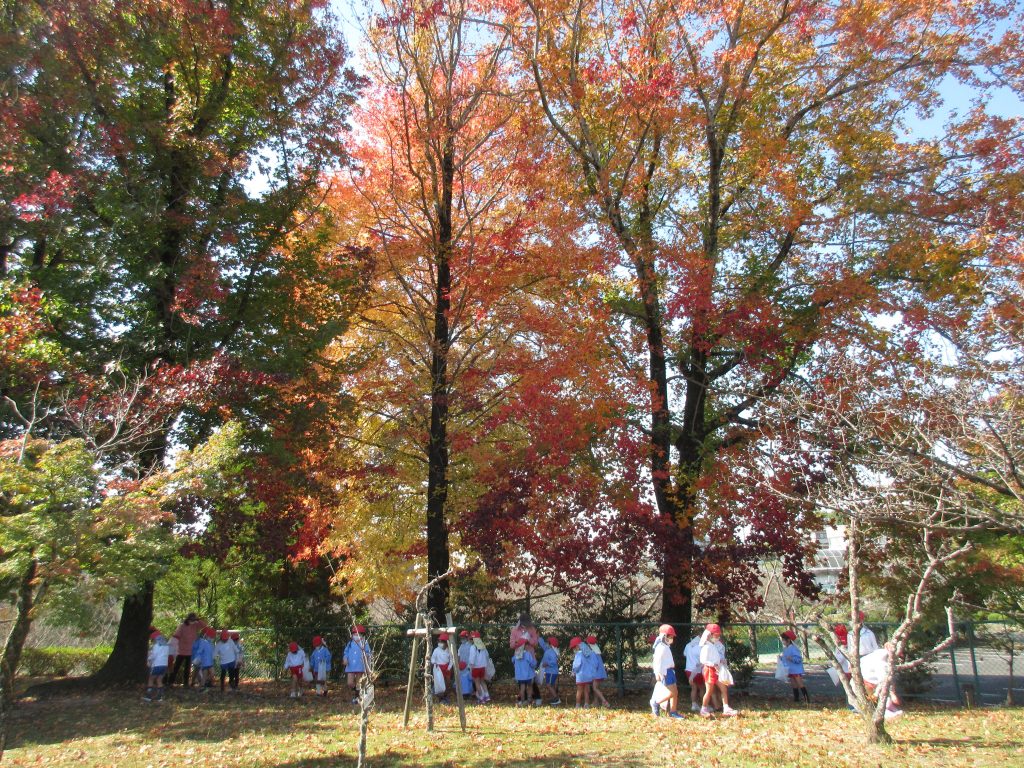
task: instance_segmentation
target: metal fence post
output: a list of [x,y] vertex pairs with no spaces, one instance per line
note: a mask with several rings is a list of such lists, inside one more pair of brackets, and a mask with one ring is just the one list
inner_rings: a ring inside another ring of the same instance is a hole
[[616,662],[617,670],[617,683],[620,696],[625,694],[624,678],[623,661],[624,657],[623,650],[623,636],[621,623],[616,623],[616,630],[617,656]]
[[980,704],[981,694],[981,689],[977,663],[975,647],[976,641],[973,629],[973,620],[966,623],[968,637],[970,645],[970,654],[976,695]]
[[963,706],[964,702],[964,698],[957,667],[955,652],[955,642],[950,645],[949,652],[950,659],[954,682],[959,703]]

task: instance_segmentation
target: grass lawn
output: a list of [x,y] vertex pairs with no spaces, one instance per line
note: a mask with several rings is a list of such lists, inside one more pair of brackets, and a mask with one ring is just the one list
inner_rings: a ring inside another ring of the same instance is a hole
[[[718,766],[811,765],[826,768],[841,766],[1024,766],[1024,709],[912,709],[888,729],[899,744],[889,748],[865,746],[859,720],[849,711],[825,705],[799,709],[790,702],[740,699],[741,716],[734,719],[655,719],[646,710],[646,694],[614,699],[610,709],[518,709],[508,702],[468,708],[468,733],[460,733],[455,709],[440,708],[435,733],[427,734],[421,709],[406,731],[401,728],[403,693],[396,689],[378,693],[378,709],[372,714],[369,747],[371,766],[492,766],[512,768],[531,766]],[[174,691],[163,703],[144,704],[136,691],[19,700],[10,723],[6,766],[115,766],[174,767],[275,766],[313,768],[354,765],[358,724],[355,710],[338,691],[328,700],[308,696],[293,701],[275,684],[245,683],[241,694],[229,695]],[[512,693],[499,689],[495,694],[510,702]]]

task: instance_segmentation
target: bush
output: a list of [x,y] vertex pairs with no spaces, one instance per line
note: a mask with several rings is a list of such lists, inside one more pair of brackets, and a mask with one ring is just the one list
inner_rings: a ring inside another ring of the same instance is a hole
[[730,670],[734,678],[734,688],[738,690],[744,690],[749,687],[757,662],[757,658],[751,650],[749,642],[746,638],[739,638],[728,635],[724,639],[726,647],[726,656]]
[[20,674],[32,677],[49,676],[88,675],[96,672],[103,666],[111,651],[110,647],[101,646],[92,648],[62,647],[23,648],[18,669]]

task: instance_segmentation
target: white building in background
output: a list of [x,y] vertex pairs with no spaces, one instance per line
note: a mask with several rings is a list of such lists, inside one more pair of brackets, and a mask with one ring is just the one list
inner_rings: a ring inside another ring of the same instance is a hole
[[826,593],[833,593],[837,591],[840,576],[846,566],[845,557],[847,546],[845,535],[845,526],[828,527],[815,534],[815,541],[818,545],[818,551],[812,565],[809,569],[819,587]]

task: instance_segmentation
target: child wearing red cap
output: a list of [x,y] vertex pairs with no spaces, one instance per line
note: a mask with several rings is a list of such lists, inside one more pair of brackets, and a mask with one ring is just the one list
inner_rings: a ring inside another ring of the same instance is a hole
[[451,685],[451,676],[453,661],[448,645],[449,635],[445,632],[441,632],[438,636],[438,642],[431,655],[431,663],[433,667],[435,679],[440,676],[444,683],[444,691],[438,694],[440,703],[448,704],[447,690]]
[[532,690],[535,680],[537,661],[532,648],[525,637],[520,637],[516,642],[516,646],[512,658],[514,673],[518,688],[517,701],[517,706],[529,706],[532,698]]
[[472,631],[470,635],[472,646],[468,664],[470,668],[478,703],[485,704],[491,701],[487,684],[487,668],[490,661],[489,653],[478,631]]
[[214,657],[219,661],[220,669],[220,683],[221,691],[225,691],[225,682],[227,677],[232,691],[237,690],[238,684],[238,666],[237,645],[231,640],[229,630],[222,630],[220,634],[219,639],[214,648]]
[[727,716],[734,716],[739,713],[730,707],[728,697],[728,687],[731,683],[731,674],[728,670],[725,655],[725,648],[721,640],[721,629],[718,624],[708,624],[702,634],[700,643],[701,647],[700,660],[703,666],[702,673],[705,681],[706,689],[701,708],[700,715],[709,718],[712,714],[711,704],[713,691],[717,689],[721,693],[723,705],[723,714]]
[[304,682],[304,671],[307,664],[307,658],[304,651],[297,642],[292,641],[289,645],[288,652],[284,662],[284,666],[291,678],[291,689],[290,698],[300,698],[302,695],[302,688],[301,683]]
[[212,686],[212,671],[214,662],[212,638],[216,635],[215,630],[210,627],[205,627],[200,635],[193,644],[191,654],[192,663],[194,670],[193,678],[200,687],[200,692],[207,692]]
[[538,637],[538,641],[544,652],[540,664],[544,676],[543,681],[551,700],[549,705],[556,706],[561,704],[558,688],[559,664],[559,642],[556,637],[552,636],[548,638]]
[[465,662],[469,666],[470,658],[473,648],[472,641],[468,630],[460,630],[459,635],[458,662]]
[[780,635],[784,646],[780,659],[785,664],[789,682],[792,688],[794,702],[799,703],[801,695],[808,704],[809,702],[809,694],[804,684],[803,676],[805,672],[801,652],[795,641],[797,637],[795,631],[787,630]]
[[569,647],[570,651],[575,651],[572,667],[576,683],[576,708],[590,707],[590,692],[595,669],[592,658],[594,654],[581,637],[574,637],[570,640]]
[[154,630],[150,636],[152,644],[149,650],[147,659],[148,669],[148,678],[146,691],[143,697],[143,701],[161,701],[163,697],[163,688],[164,676],[167,671],[169,660],[169,649],[168,642],[159,631]]
[[359,684],[361,679],[366,673],[371,662],[372,650],[365,638],[366,630],[363,625],[353,626],[351,639],[344,649],[343,661],[347,676],[347,682],[352,698],[352,704],[359,704]]
[[319,696],[327,696],[327,687],[332,664],[332,654],[320,635],[313,637],[312,642],[313,650],[310,655],[310,664],[315,686],[315,693]]
[[586,642],[593,654],[592,660],[593,668],[593,679],[591,684],[593,693],[597,701],[604,707],[608,707],[609,703],[600,688],[600,683],[604,681],[607,677],[607,673],[600,648],[598,644],[596,636],[591,635],[586,638]]
[[685,671],[690,688],[691,711],[699,712],[701,708],[701,701],[705,693],[702,666],[700,662],[700,635],[693,637],[683,649],[685,664]]
[[670,717],[679,718],[683,716],[677,711],[678,701],[678,691],[676,673],[671,647],[676,635],[675,628],[668,624],[664,624],[659,627],[658,633],[654,641],[652,668],[656,682],[655,691],[650,702],[652,711],[655,716],[660,716],[663,705],[667,706]]

